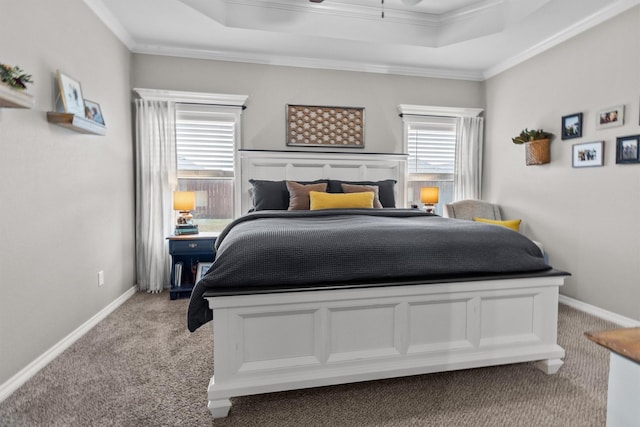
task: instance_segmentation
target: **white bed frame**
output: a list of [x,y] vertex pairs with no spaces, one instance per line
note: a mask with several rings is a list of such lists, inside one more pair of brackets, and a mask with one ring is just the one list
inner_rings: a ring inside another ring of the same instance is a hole
[[240,193],[236,197],[238,212],[245,213],[252,207],[249,179],[270,180],[291,180],[310,181],[320,179],[330,179],[353,181],[375,181],[389,179],[397,180],[396,191],[396,207],[405,207],[406,193],[406,155],[398,154],[325,153],[317,152],[249,151],[239,151],[239,175],[238,180]]
[[[214,373],[208,388],[208,406],[214,418],[226,417],[231,407],[230,397],[403,376],[532,361],[547,374],[556,373],[563,363],[564,351],[556,342],[559,287],[564,283],[565,276],[561,274],[537,277],[384,286],[380,287],[306,290],[276,293],[206,297],[214,313]],[[262,173],[250,176],[259,179],[309,179],[324,178],[373,180],[396,178],[404,198],[404,158],[377,157],[369,154],[345,155],[314,154],[312,160],[307,153],[250,153],[242,157],[243,175],[255,168]],[[311,159],[312,170],[343,171],[341,175],[309,176],[303,170]],[[346,163],[351,163],[360,175],[343,177],[354,172]]]

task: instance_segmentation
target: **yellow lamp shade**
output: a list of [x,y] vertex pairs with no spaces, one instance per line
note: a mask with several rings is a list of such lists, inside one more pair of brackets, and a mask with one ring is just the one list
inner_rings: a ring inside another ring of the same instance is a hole
[[421,187],[421,202],[424,204],[434,204],[438,203],[439,199],[439,187]]
[[189,191],[176,191],[173,193],[174,199],[174,205],[173,203],[174,210],[181,211],[190,211],[195,209],[196,199],[195,192]]

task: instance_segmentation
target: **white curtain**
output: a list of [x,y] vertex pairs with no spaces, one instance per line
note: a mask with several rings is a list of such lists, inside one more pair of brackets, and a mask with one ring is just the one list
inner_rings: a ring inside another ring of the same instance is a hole
[[454,181],[454,200],[475,199],[481,199],[482,177],[483,137],[483,125],[484,119],[480,117],[459,117],[456,145],[456,155]]
[[173,102],[141,99],[136,99],[136,106],[136,260],[138,289],[150,292],[160,292],[165,287],[170,287],[170,259],[166,237],[172,233],[173,219],[172,192],[177,187],[176,168],[175,119],[175,107]]

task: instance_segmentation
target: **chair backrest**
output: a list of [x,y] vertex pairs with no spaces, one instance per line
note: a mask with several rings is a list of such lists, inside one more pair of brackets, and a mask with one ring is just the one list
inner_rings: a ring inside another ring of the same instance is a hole
[[473,220],[473,217],[479,217],[494,220],[502,220],[499,206],[482,200],[470,200],[463,200],[444,205],[444,210],[443,215],[444,217],[468,220]]

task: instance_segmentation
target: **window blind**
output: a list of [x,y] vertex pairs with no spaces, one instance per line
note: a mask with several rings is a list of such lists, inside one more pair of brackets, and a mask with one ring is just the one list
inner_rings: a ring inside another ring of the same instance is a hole
[[204,175],[216,177],[233,177],[234,161],[235,117],[221,113],[216,106],[184,104],[176,104],[176,137],[177,165],[179,176],[192,174],[200,176]]
[[456,136],[457,119],[449,117],[420,117],[419,121],[413,121],[408,124],[408,173],[413,174],[453,174],[455,166]]

